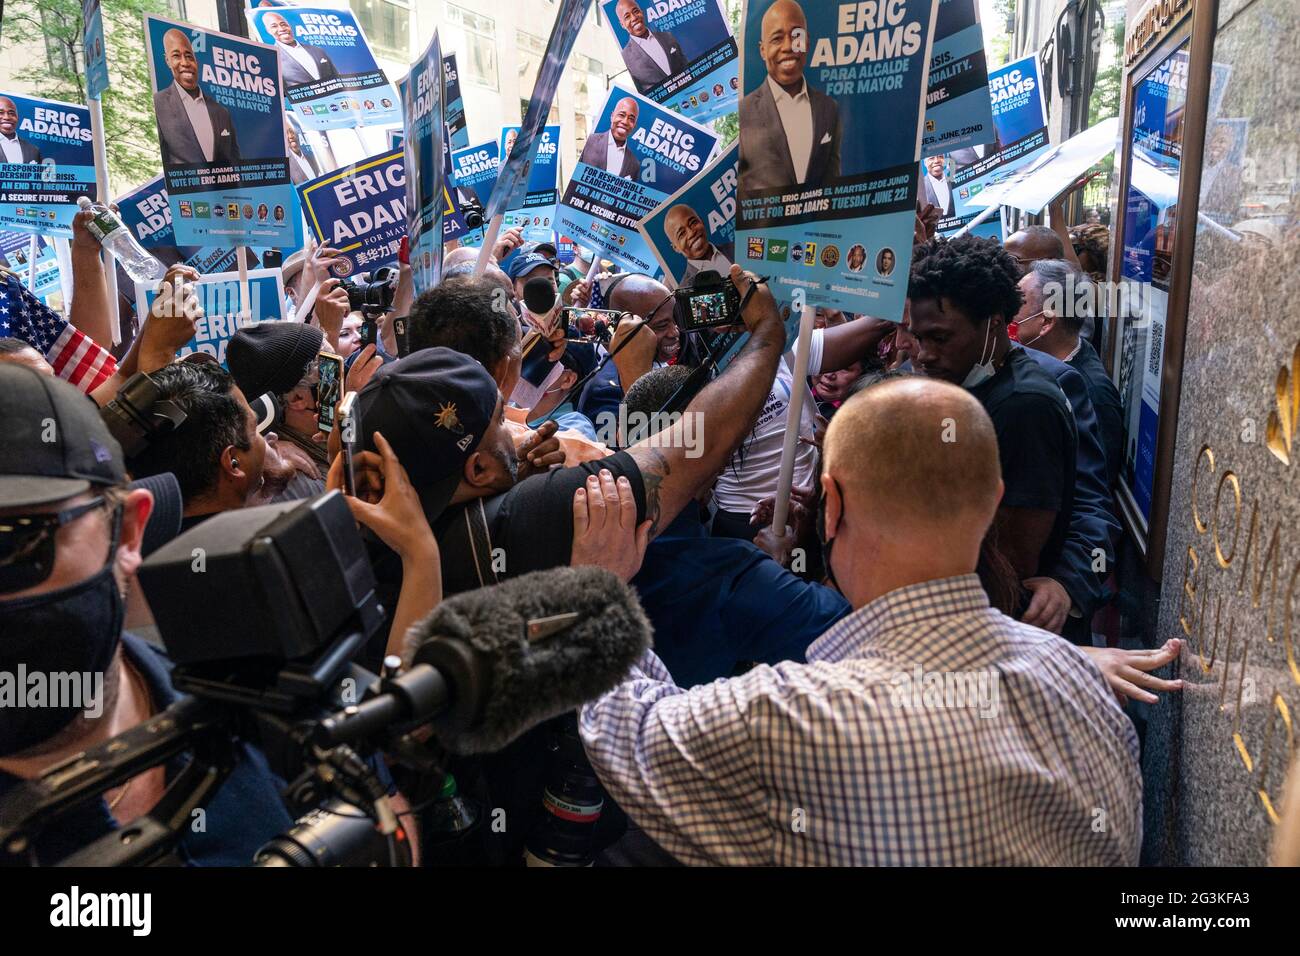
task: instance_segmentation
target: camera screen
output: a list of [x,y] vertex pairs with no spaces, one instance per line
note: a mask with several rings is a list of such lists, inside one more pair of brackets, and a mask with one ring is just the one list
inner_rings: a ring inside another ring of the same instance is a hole
[[720,291],[691,297],[690,304],[693,325],[699,326],[715,324],[727,317],[727,298],[725,292]]

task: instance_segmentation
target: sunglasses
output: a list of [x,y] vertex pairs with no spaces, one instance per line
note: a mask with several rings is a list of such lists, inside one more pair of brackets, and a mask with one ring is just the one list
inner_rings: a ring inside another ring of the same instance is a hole
[[92,501],[57,512],[0,517],[0,594],[6,594],[34,587],[49,578],[54,568],[56,553],[55,541],[58,529],[107,504],[107,499],[102,495]]

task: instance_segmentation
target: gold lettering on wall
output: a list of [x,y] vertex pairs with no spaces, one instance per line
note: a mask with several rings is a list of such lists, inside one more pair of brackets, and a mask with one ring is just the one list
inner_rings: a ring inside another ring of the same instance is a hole
[[1215,470],[1215,459],[1213,451],[1208,444],[1201,447],[1194,464],[1191,485],[1191,503],[1193,523],[1197,533],[1203,534],[1209,529],[1200,516],[1198,497],[1198,479],[1202,457],[1208,457],[1209,471],[1212,475]]
[[[1213,448],[1207,443],[1200,448],[1192,464],[1190,496],[1191,527],[1196,536],[1210,532],[1215,561],[1202,564],[1196,546],[1187,546],[1182,584],[1178,594],[1178,620],[1203,674],[1210,676],[1219,660],[1220,635],[1227,626],[1218,704],[1221,713],[1232,712],[1230,725],[1233,744],[1247,772],[1255,775],[1254,786],[1269,818],[1276,825],[1280,816],[1270,792],[1269,771],[1284,759],[1283,768],[1296,758],[1297,743],[1290,710],[1281,690],[1274,688],[1262,743],[1254,758],[1242,732],[1242,707],[1256,705],[1256,676],[1247,681],[1252,639],[1259,628],[1235,601],[1249,592],[1249,611],[1258,611],[1263,604],[1265,641],[1273,644],[1280,633],[1293,686],[1300,686],[1300,664],[1296,657],[1296,605],[1300,598],[1300,561],[1296,561],[1288,577],[1282,566],[1290,544],[1275,507],[1276,495],[1270,488],[1248,500],[1239,471],[1227,465],[1220,473]],[[1268,453],[1287,466],[1300,456],[1295,435],[1300,429],[1300,345],[1297,341],[1289,366],[1280,369],[1271,392],[1277,406],[1269,415],[1266,433]],[[1240,573],[1216,583],[1215,567],[1228,572],[1236,558],[1247,499],[1251,507]],[[1202,471],[1217,479],[1209,522],[1205,518],[1199,482]],[[1238,622],[1242,624],[1240,661],[1232,659]],[[1233,665],[1239,666],[1231,706],[1227,694]],[[1230,492],[1231,528],[1223,506],[1226,490]],[[1149,7],[1138,27],[1150,29],[1151,11]],[[1284,729],[1284,750],[1276,732],[1279,721]],[[1279,610],[1279,577],[1285,586]],[[1212,609],[1214,617],[1212,638],[1208,614]],[[1155,3],[1156,8],[1178,5]]]
[[1273,750],[1272,746],[1275,730],[1276,720],[1280,714],[1286,736],[1286,761],[1283,765],[1284,769],[1292,763],[1296,753],[1296,741],[1288,706],[1279,692],[1275,692],[1272,701],[1273,708],[1270,713],[1266,727],[1257,780],[1257,792],[1272,823],[1277,824],[1281,819],[1267,788],[1267,775]]
[[[1213,539],[1217,561],[1222,568],[1228,569],[1235,553],[1240,529],[1242,507],[1242,498],[1240,484],[1236,475],[1231,471],[1225,470],[1217,486],[1215,497],[1213,517]],[[1221,544],[1219,524],[1220,500],[1226,483],[1231,483],[1234,497],[1234,512],[1232,548],[1228,555],[1224,555]]]
[[1290,465],[1295,432],[1300,425],[1300,341],[1298,341],[1293,354],[1291,367],[1284,366],[1279,370],[1275,386],[1276,410],[1270,413],[1266,429],[1266,442],[1270,452],[1284,464]]

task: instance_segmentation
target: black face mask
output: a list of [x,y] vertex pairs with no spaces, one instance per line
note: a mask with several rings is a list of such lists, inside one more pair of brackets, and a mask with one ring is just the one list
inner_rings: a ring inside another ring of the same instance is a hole
[[828,539],[826,535],[826,492],[823,486],[818,506],[816,522],[816,532],[821,545],[823,564],[828,578],[833,586],[843,593],[835,577],[831,561],[832,559],[833,539]]
[[[53,737],[93,704],[88,700],[73,702],[74,706],[50,706],[55,674],[105,674],[98,686],[102,688],[118,645],[126,606],[113,574],[120,527],[120,510],[115,517],[109,560],[101,571],[81,583],[49,593],[0,602],[0,681],[7,681],[15,695],[25,695],[29,687],[18,684],[19,664],[27,675],[43,674],[48,695],[44,706],[15,706],[16,701],[0,698],[5,716],[0,721],[0,757],[22,752]],[[79,676],[74,685],[80,688],[84,686]]]

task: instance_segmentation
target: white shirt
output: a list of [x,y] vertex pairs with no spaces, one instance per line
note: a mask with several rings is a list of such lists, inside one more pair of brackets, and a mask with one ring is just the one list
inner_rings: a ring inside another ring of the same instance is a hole
[[638,45],[642,50],[659,68],[665,75],[669,75],[669,61],[667,53],[659,41],[652,36],[641,38],[629,35],[632,42]]
[[[793,380],[794,350],[779,363],[775,380],[752,431],[725,467],[715,486],[714,494],[717,505],[724,510],[747,516],[759,501],[776,494]],[[811,486],[815,474],[817,450],[812,444],[800,443],[796,445],[793,481],[795,486]],[[814,435],[816,404],[806,385],[800,384],[806,391],[800,423],[800,435],[810,439]],[[816,329],[812,333],[807,375],[820,375],[823,357],[824,330]]]
[[290,161],[294,163],[305,177],[308,180],[314,179],[318,174],[314,171],[304,155],[299,155],[295,153],[290,149],[288,153]]
[[693,259],[688,259],[688,263],[699,272],[714,270],[724,277],[728,275],[732,262],[714,246],[710,245],[712,252],[711,257],[705,260]]
[[767,80],[783,127],[798,183],[803,183],[806,179],[813,148],[814,127],[811,103],[806,80],[798,94],[791,96],[769,76]]
[[611,132],[608,138],[606,166],[607,171],[616,175],[621,175],[626,149],[626,141],[623,146],[618,145]]
[[3,153],[5,160],[10,163],[24,163],[21,147],[16,136],[12,137],[7,137],[0,134],[0,149]]
[[206,107],[206,102],[201,90],[195,96],[178,86],[178,92],[192,127],[207,162],[213,161],[215,136],[210,116]]
[[279,50],[291,56],[302,65],[313,79],[320,80],[320,72],[314,57],[300,44],[289,46],[277,41],[276,45]]
[[938,201],[937,204],[941,210],[947,209],[951,193],[951,188],[945,177],[941,176],[937,178],[927,173],[927,180]]

